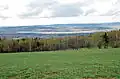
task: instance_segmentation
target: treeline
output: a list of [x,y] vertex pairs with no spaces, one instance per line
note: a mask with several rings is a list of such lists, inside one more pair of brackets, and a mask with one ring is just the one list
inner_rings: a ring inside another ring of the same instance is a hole
[[102,47],[107,48],[109,47],[116,48],[120,47],[120,31],[112,31],[110,32],[101,33],[97,33],[87,36],[75,36],[71,37],[55,38],[44,39],[38,38],[28,38],[16,39],[12,39],[0,38],[0,53],[6,53],[23,52],[27,52],[44,51],[52,51],[61,50],[72,49],[76,49],[76,50],[80,48],[87,48],[98,47],[100,50]]
[[98,35],[96,32],[96,36],[93,36],[98,39],[96,39],[97,47],[101,49],[102,47],[105,48],[111,47],[114,48],[119,48],[120,46],[120,30],[118,31],[114,31],[102,33],[98,33]]
[[34,38],[30,38],[14,39],[9,39],[1,38],[0,41],[0,51],[1,53],[16,52],[27,52],[42,51],[51,51],[60,50],[73,49],[86,48],[84,47],[88,48],[92,47],[92,43],[91,41],[93,40],[89,39],[88,39],[84,37],[77,36],[75,37],[56,38],[46,39]]

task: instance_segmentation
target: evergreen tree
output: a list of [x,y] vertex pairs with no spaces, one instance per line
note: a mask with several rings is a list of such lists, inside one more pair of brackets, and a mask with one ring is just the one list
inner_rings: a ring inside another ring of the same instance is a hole
[[105,32],[105,34],[103,36],[104,48],[108,48],[109,40],[108,34]]

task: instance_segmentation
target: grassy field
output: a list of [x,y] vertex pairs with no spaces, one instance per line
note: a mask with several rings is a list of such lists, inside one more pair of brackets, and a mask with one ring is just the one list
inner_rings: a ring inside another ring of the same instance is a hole
[[120,79],[120,49],[101,49],[103,50],[95,49],[82,49],[78,50],[72,50],[51,52],[45,52],[21,53],[16,53],[10,54],[12,53],[6,54],[0,54],[0,79]]

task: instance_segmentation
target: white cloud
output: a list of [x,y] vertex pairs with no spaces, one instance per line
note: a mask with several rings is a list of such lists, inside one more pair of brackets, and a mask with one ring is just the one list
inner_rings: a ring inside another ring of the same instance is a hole
[[40,18],[39,14],[40,15],[42,15],[44,16],[40,16],[43,17],[47,17],[47,15],[45,16],[44,15],[43,13],[47,13],[45,11],[47,10],[49,11],[47,11],[49,15],[50,10],[48,10],[52,5],[53,7],[54,5],[54,4],[58,3],[54,0],[34,0],[30,2],[28,2],[30,3],[26,5],[27,10],[20,14],[19,15],[20,18],[34,18],[35,17]]
[[105,22],[120,21],[120,4],[120,0],[0,0],[0,26],[3,25],[27,25],[42,24],[46,24],[63,23],[88,23],[95,22],[93,23],[100,22]]
[[71,17],[78,16],[82,15],[83,11],[80,7],[81,7],[81,5],[77,3],[73,3],[75,4],[66,4],[58,5],[52,8],[52,16],[50,17]]

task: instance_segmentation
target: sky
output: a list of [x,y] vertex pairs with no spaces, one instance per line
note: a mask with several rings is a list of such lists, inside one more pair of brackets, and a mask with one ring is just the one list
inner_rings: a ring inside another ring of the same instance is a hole
[[96,23],[113,22],[120,22],[120,0],[0,0],[0,26],[14,26],[31,25],[35,25],[52,24],[56,24],[81,23]]

